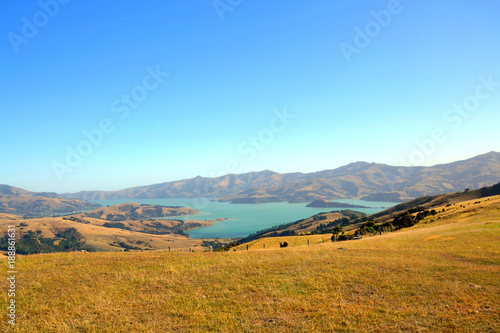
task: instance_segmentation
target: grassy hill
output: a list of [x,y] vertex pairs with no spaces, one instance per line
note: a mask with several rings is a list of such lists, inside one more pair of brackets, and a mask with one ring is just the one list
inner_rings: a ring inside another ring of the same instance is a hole
[[[17,258],[19,275],[16,295],[18,332],[48,331],[55,332],[92,331],[107,332],[125,331],[130,332],[374,332],[498,332],[500,325],[499,305],[500,283],[498,277],[500,266],[500,195],[475,202],[463,202],[424,220],[416,226],[388,234],[339,243],[330,242],[281,248],[256,246],[246,250],[219,253],[151,252],[105,253],[70,253],[35,255]],[[0,315],[5,318],[7,297],[0,299]],[[0,279],[0,289],[7,290],[7,279]],[[0,261],[0,269],[7,272],[6,259]]]
[[346,227],[346,231],[354,228],[349,225],[349,221],[358,217],[364,217],[366,214],[350,210],[342,210],[340,211],[335,211],[320,213],[310,217],[292,222],[283,224],[259,231],[241,239],[236,242],[241,243],[248,243],[260,238],[266,238],[280,236],[290,236],[324,232],[323,230],[340,226]]
[[188,207],[172,207],[132,203],[124,203],[122,204],[114,205],[97,209],[81,214],[82,217],[90,217],[113,221],[120,221],[135,220],[167,217],[172,216],[192,215],[200,212],[196,210]]
[[60,196],[55,193],[45,192],[32,192],[22,189],[6,185],[0,185],[0,213],[30,216],[38,217],[43,216],[59,215],[95,209],[102,206],[98,204],[74,199],[67,199]]
[[206,221],[188,220],[184,221],[173,219],[160,219],[169,216],[193,214],[199,212],[189,207],[168,207],[138,204],[134,203],[123,204],[100,208],[93,211],[61,217],[48,217],[25,219],[21,217],[9,214],[0,214],[0,235],[6,235],[7,225],[16,225],[18,229],[18,237],[23,237],[31,232],[36,234],[32,241],[39,244],[46,242],[50,239],[58,241],[58,234],[72,228],[79,232],[88,246],[98,251],[148,250],[182,249],[203,250],[202,240],[189,239],[185,232],[197,228],[211,225],[223,219]]
[[[436,215],[427,216],[421,221],[416,224],[413,228],[425,226],[429,224],[437,225],[438,224],[449,224],[450,220],[454,220],[463,216],[471,216],[476,214],[481,210],[486,209],[487,212],[491,212],[495,218],[500,218],[500,195],[492,196],[483,197],[483,200],[471,199],[473,200],[455,201],[457,203],[449,206],[446,201],[440,205],[433,205],[427,208],[432,208],[437,211]],[[280,243],[286,242],[291,246],[295,246],[321,244],[331,241],[332,233],[309,234],[296,236],[287,236],[269,237],[269,233],[265,236],[252,239],[246,243],[244,238],[241,244],[230,249],[233,251],[237,251],[268,248],[279,248]],[[344,224],[344,229],[349,236],[353,234],[366,222],[353,223],[348,224]],[[380,237],[369,233],[364,237]],[[400,233],[411,228],[396,231],[396,235]],[[337,242],[340,247],[346,242]],[[365,218],[371,218],[374,215],[370,215]],[[450,198],[455,194],[449,194]],[[417,214],[413,212],[413,217]],[[411,208],[416,206],[407,206]]]
[[469,190],[453,193],[449,193],[418,198],[395,206],[378,213],[368,216],[367,219],[374,219],[378,221],[385,221],[392,218],[396,215],[408,210],[428,209],[443,208],[443,206],[454,205],[461,202],[484,198],[500,194],[500,182],[498,184],[474,190]]
[[[105,220],[91,218],[67,217],[47,217],[25,220],[14,215],[0,214],[0,235],[5,235],[7,230],[7,226],[13,224],[17,226],[18,233],[18,237],[22,237],[30,231],[35,232],[40,231],[40,237],[52,239],[57,239],[57,233],[71,228],[74,228],[85,237],[86,244],[98,251],[122,251],[126,249],[158,250],[170,248],[180,250],[186,250],[190,248],[197,249],[198,251],[203,250],[201,240],[190,239],[182,234],[172,231],[170,227],[174,227],[181,222],[171,221],[159,221],[165,228],[159,226],[149,221],[143,223],[152,225],[149,227],[145,226],[139,221],[131,221],[126,224],[118,225],[112,224],[117,222],[109,222]],[[162,233],[155,233],[158,229]]]
[[[350,210],[335,211],[317,214],[308,218],[259,231],[239,240],[238,243],[247,243],[263,245],[267,240],[260,242],[254,242],[260,238],[268,238],[274,236],[292,236],[306,233],[319,234],[326,234],[333,231],[336,226],[342,227],[344,231],[348,231],[350,235],[368,221],[375,221],[376,227],[384,222],[392,220],[397,216],[407,212],[411,213],[416,217],[418,212],[436,210],[438,211],[462,202],[467,202],[467,205],[475,205],[481,202],[475,200],[500,194],[500,182],[499,184],[479,189],[424,197],[405,202],[375,214],[368,215]],[[324,239],[325,235],[321,237],[313,237],[311,241],[316,242],[317,239]],[[292,243],[296,244],[299,238],[292,238]],[[305,239],[300,239],[299,243],[304,243]],[[274,241],[273,244],[279,244],[279,241]],[[281,239],[282,243],[288,239]]]

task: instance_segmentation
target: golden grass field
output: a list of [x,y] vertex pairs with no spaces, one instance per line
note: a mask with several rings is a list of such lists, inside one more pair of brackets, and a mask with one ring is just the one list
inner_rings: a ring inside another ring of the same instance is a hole
[[[220,253],[152,252],[65,253],[34,255],[17,258],[18,271],[16,288],[17,324],[13,329],[7,327],[6,306],[6,279],[0,279],[0,311],[3,322],[0,326],[2,331],[11,332],[500,332],[500,195],[476,204],[455,205],[411,228],[380,236],[366,237],[361,240],[334,243],[317,241],[322,235],[308,236],[311,244],[277,248],[277,239],[259,240],[246,251],[246,245],[238,251]],[[0,272],[7,272],[6,262],[4,258],[0,263]],[[265,250],[258,242],[267,242]],[[290,243],[296,239],[285,237]]]

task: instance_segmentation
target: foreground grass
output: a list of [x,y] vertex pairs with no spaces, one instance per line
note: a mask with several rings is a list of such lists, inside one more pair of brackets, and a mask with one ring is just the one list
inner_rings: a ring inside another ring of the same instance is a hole
[[[406,231],[341,243],[322,242],[317,245],[262,249],[257,245],[254,250],[225,253],[137,252],[133,253],[71,253],[36,255],[18,258],[17,304],[18,325],[10,331],[25,332],[317,332],[498,332],[500,328],[499,304],[500,286],[500,206],[496,204],[473,211],[457,211],[455,218],[445,217],[436,222],[417,226]],[[0,307],[3,322],[0,328],[6,332],[6,281],[2,277]],[[7,272],[5,260],[0,260],[0,272]]]
[[231,250],[235,251],[258,250],[263,249],[280,248],[280,242],[287,242],[289,247],[300,246],[323,244],[332,242],[331,241],[332,234],[317,234],[313,235],[295,236],[274,237],[270,237],[260,238],[251,242],[242,244],[232,248]]

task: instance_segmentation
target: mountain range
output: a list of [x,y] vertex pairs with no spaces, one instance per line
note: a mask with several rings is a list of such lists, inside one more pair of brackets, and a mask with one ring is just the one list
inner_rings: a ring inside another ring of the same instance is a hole
[[269,170],[239,174],[232,174],[211,178],[198,176],[194,178],[168,182],[146,186],[135,187],[117,191],[85,191],[60,195],[66,199],[94,200],[117,199],[141,199],[187,197],[208,197],[233,203],[255,203],[287,201],[292,202],[310,202],[316,200],[329,200],[343,198],[353,198],[376,201],[389,201],[396,202],[410,200],[419,197],[461,191],[467,188],[475,189],[499,183],[500,177],[500,152],[490,152],[470,159],[428,167],[411,167],[393,166],[377,163],[357,162],[335,169],[309,173],[278,173]]

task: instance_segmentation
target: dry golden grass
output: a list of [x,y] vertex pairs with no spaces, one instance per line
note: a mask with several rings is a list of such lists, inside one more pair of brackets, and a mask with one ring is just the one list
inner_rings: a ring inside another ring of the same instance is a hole
[[[122,251],[123,249],[118,246],[113,246],[109,244],[117,244],[123,242],[129,245],[138,247],[149,250],[164,250],[168,248],[185,251],[191,249],[199,251],[205,250],[201,246],[202,240],[189,238],[184,236],[173,234],[157,235],[114,228],[108,228],[103,226],[107,221],[85,217],[84,220],[91,223],[85,224],[69,220],[65,220],[61,217],[54,218],[50,217],[31,219],[23,219],[14,215],[0,214],[0,235],[5,235],[7,230],[7,226],[12,224],[16,225],[18,235],[25,233],[29,230],[34,231],[40,230],[45,238],[53,238],[58,231],[74,227],[86,238],[86,243],[101,251]],[[126,224],[141,226],[141,221],[127,221]],[[146,242],[148,246],[136,242]],[[21,226],[21,223],[26,224],[26,226]]]
[[[10,331],[23,332],[374,332],[498,332],[500,328],[499,304],[500,286],[500,198],[464,209],[454,208],[410,229],[354,241],[282,248],[272,248],[220,253],[149,252],[119,253],[71,253],[36,255],[18,258],[17,327]],[[0,314],[4,321],[1,327],[6,332],[6,279],[1,279]],[[6,272],[6,260],[0,260],[0,271]]]
[[231,249],[233,251],[246,251],[248,246],[248,250],[258,250],[265,249],[280,248],[280,242],[288,242],[288,247],[303,246],[330,243],[332,234],[318,234],[316,235],[293,236],[279,237],[270,237],[262,238],[246,243],[240,245]]

